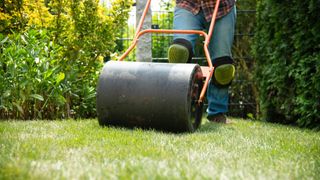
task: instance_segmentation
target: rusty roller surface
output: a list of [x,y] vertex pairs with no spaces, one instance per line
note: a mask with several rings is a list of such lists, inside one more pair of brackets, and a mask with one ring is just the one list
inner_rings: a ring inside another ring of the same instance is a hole
[[202,73],[199,65],[193,64],[179,64],[157,63],[127,62],[117,61],[109,61],[104,66],[99,78],[97,90],[97,109],[99,124],[124,127],[131,127],[149,128],[166,131],[175,132],[192,132],[197,129],[200,123],[202,114],[202,104],[196,103],[202,88]]

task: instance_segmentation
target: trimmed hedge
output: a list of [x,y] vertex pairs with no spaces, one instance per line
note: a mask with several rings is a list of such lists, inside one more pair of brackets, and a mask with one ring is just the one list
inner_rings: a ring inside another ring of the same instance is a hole
[[320,128],[320,20],[320,0],[311,0],[307,1],[301,0],[295,0],[291,1],[287,0],[282,1],[270,0],[260,0],[257,5],[257,23],[253,48],[254,53],[256,60],[256,79],[260,94],[261,109],[262,115],[265,120],[273,122],[296,124],[301,127]]

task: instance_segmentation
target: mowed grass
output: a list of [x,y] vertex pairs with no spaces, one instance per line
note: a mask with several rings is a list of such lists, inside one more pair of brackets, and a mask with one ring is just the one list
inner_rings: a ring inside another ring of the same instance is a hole
[[108,127],[104,128],[99,126],[97,120],[34,121],[0,121],[0,179],[171,179],[288,179],[320,179],[320,132],[260,122],[233,119],[233,124],[227,125],[204,123],[198,131],[192,134],[170,134],[147,130],[136,129],[132,130]]

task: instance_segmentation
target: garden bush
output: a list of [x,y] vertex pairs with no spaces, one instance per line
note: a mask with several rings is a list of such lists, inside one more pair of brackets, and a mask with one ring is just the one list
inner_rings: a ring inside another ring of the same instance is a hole
[[115,42],[119,34],[115,30],[126,22],[131,4],[131,0],[114,0],[111,7],[107,9],[99,4],[99,0],[85,0],[75,1],[53,0],[48,1],[40,0],[36,1],[26,0],[14,0],[10,1],[1,1],[0,6],[1,18],[0,39],[1,57],[0,66],[0,118],[37,119],[78,118],[96,117],[95,104],[97,78],[103,64],[103,58],[110,55],[115,50]]
[[253,46],[254,53],[257,60],[256,69],[256,80],[260,93],[261,109],[263,113],[263,117],[268,121],[283,123],[297,124],[302,127],[320,128],[320,42],[320,36],[319,32],[320,28],[320,1],[314,0],[307,1],[301,0],[287,1],[264,0],[258,2],[257,9],[257,25],[255,35],[255,42]]

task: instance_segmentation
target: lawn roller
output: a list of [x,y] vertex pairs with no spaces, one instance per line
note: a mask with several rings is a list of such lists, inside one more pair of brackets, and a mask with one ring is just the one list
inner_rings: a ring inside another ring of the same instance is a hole
[[[170,132],[193,132],[200,126],[201,122],[204,97],[208,86],[209,81],[213,74],[214,70],[208,49],[209,42],[212,35],[220,1],[216,1],[211,23],[208,33],[197,30],[180,30],[158,29],[151,29],[141,30],[146,15],[152,0],[148,0],[145,8],[139,23],[132,43],[125,53],[120,57],[118,61],[110,61],[105,64],[99,77],[97,89],[97,111],[99,124],[103,126],[110,126],[149,128]],[[122,60],[133,50],[137,43],[139,37],[147,33],[178,34],[198,34],[206,39],[203,46],[208,66],[200,66],[196,64],[170,63],[132,62],[126,62]]]

